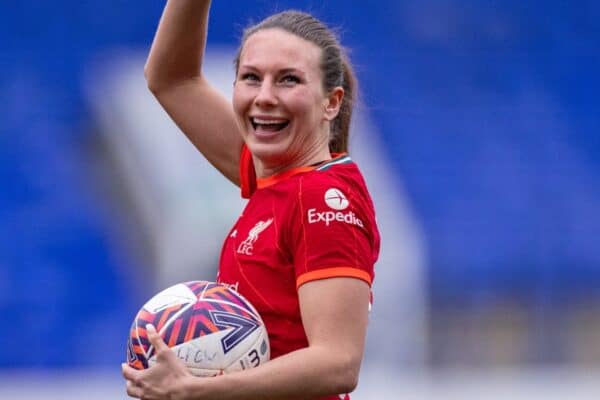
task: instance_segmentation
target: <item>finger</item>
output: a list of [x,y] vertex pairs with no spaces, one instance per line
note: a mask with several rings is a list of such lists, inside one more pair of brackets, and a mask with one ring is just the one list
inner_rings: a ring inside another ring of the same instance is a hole
[[136,382],[139,377],[140,371],[137,370],[133,368],[126,363],[122,363],[121,365],[122,369],[122,373],[123,377],[129,381],[131,381]]
[[142,396],[142,392],[141,388],[137,386],[132,382],[128,380],[126,384],[126,391],[128,396],[135,398],[141,398]]
[[146,327],[148,338],[150,342],[155,349],[156,354],[160,351],[168,350],[168,347],[156,330],[154,326],[151,324],[147,324]]

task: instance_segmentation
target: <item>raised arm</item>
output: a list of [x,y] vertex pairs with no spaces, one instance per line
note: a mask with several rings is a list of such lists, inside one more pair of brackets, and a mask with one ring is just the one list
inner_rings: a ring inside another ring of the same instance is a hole
[[149,88],[172,119],[210,163],[235,184],[239,186],[239,160],[242,144],[242,140],[233,110],[232,104],[207,82],[201,70],[206,42],[210,0],[169,0],[164,10],[145,67],[145,74]]

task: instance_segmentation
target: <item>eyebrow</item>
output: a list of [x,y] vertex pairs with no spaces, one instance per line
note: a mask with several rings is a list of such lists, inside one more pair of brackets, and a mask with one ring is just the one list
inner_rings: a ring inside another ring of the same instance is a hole
[[[307,74],[301,70],[291,67],[293,68],[284,68],[280,70],[277,71],[277,74],[280,75],[291,73],[298,74],[304,76]],[[245,64],[241,64],[239,68],[241,69],[243,68],[258,72],[260,69],[252,65]]]
[[305,75],[305,72],[302,71],[295,68],[285,68],[281,70],[280,69],[279,74],[295,73],[298,74]]

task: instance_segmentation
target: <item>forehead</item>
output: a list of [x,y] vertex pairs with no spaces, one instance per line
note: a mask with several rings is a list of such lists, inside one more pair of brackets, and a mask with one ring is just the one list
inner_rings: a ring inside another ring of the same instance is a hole
[[308,73],[320,71],[321,49],[315,44],[283,30],[270,28],[258,31],[250,36],[246,41],[242,49],[240,56],[240,66],[251,66],[255,68],[266,69],[274,68],[278,69],[291,68],[303,70]]

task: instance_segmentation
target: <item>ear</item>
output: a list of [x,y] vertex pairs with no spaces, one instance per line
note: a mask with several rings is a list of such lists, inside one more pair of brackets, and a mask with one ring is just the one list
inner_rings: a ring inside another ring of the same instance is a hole
[[328,95],[324,102],[325,106],[324,115],[325,120],[332,121],[338,114],[340,110],[342,103],[344,95],[344,90],[340,85],[331,90]]

